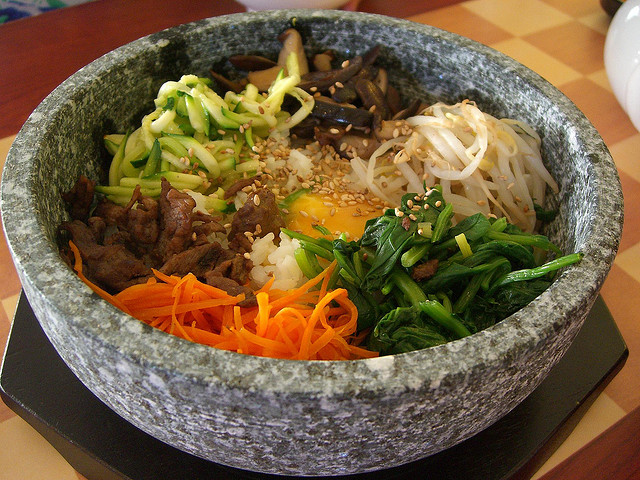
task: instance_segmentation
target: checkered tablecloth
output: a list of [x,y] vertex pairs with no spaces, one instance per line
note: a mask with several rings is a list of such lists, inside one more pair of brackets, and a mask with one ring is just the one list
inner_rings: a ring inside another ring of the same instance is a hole
[[[409,17],[414,21],[433,25],[474,39],[507,54],[536,71],[565,93],[586,115],[594,124],[610,149],[620,173],[625,199],[625,226],[619,254],[602,291],[602,295],[629,346],[630,354],[625,366],[601,394],[570,436],[534,478],[539,478],[563,460],[583,447],[640,404],[640,325],[636,317],[636,302],[640,278],[640,136],[616,101],[608,82],[603,63],[603,48],[610,19],[597,0],[473,0]],[[20,418],[0,402],[0,480],[42,479],[73,480],[81,478],[56,451]],[[4,345],[21,288],[3,236],[0,240],[0,270],[3,278],[0,282],[0,349]],[[0,139],[0,160],[4,160],[13,137]],[[0,1],[0,8],[24,2]],[[33,2],[44,8],[53,2]],[[66,5],[82,0],[66,0]]]

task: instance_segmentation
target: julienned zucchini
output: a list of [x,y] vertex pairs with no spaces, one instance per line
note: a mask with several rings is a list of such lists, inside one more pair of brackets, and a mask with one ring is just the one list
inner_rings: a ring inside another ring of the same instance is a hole
[[[113,156],[109,170],[109,187],[119,187],[112,191],[104,191],[105,195],[122,200],[125,188],[131,190],[137,185],[155,192],[160,186],[160,180],[164,177],[176,188],[193,190],[208,196],[221,185],[226,186],[230,180],[258,172],[261,164],[251,156],[255,142],[275,131],[286,130],[307,116],[313,107],[313,97],[296,87],[301,80],[293,53],[287,64],[288,75],[282,70],[265,95],[260,95],[257,88],[249,83],[242,93],[228,92],[222,97],[210,88],[211,81],[192,75],[185,75],[178,80],[165,82],[160,88],[154,103],[156,108],[142,119],[140,127],[125,134],[107,134],[104,138],[105,149]],[[292,115],[280,109],[287,93],[298,100],[302,106]],[[226,202],[213,202],[215,209],[228,208]]]

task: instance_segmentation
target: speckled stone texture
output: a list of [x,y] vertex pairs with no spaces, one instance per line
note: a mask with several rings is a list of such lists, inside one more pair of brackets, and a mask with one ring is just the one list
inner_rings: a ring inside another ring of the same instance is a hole
[[[204,20],[151,35],[108,54],[79,71],[48,96],[27,121],[11,149],[4,171],[1,196],[3,225],[27,296],[52,344],[79,378],[104,402],[136,426],[171,445],[222,464],[262,472],[321,476],[370,471],[416,460],[456,444],[494,423],[524,399],[542,380],[567,349],[582,324],[614,260],[621,232],[623,206],[619,180],[612,159],[596,130],[567,98],[531,71],[487,47],[434,28],[383,17],[334,11],[284,11],[235,15]],[[81,173],[104,180],[107,158],[102,146],[101,135],[134,126],[152,106],[158,86],[187,72],[205,75],[210,67],[227,69],[224,59],[232,54],[257,52],[274,56],[280,47],[275,36],[289,26],[293,18],[311,52],[332,47],[348,58],[381,43],[381,59],[405,94],[446,101],[470,98],[491,114],[521,119],[531,124],[542,135],[544,158],[562,190],[553,200],[560,213],[547,231],[565,252],[584,251],[584,262],[566,269],[555,283],[533,303],[497,325],[471,337],[431,349],[376,359],[346,362],[299,362],[250,357],[198,345],[161,333],[120,312],[90,292],[59,258],[55,229],[67,217],[60,198]]]

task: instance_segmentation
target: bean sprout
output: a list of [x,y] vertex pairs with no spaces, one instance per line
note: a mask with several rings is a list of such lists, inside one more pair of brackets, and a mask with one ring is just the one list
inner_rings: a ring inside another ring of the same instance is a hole
[[540,149],[541,139],[531,127],[522,122],[510,119],[498,119],[480,110],[473,102],[466,100],[454,105],[437,103],[425,109],[422,113],[406,120],[413,130],[411,135],[384,142],[367,161],[358,157],[351,161],[355,178],[379,197],[392,204],[398,204],[402,195],[408,191],[424,194],[424,185],[428,188],[437,183],[442,184],[445,200],[453,205],[458,217],[462,218],[479,212],[496,217],[503,217],[528,232],[534,231],[536,221],[534,203],[543,205],[547,186],[554,192],[558,192],[558,186],[543,164]]

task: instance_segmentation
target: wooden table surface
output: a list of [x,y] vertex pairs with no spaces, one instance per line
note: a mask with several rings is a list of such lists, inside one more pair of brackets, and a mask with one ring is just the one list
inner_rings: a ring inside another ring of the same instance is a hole
[[[507,54],[536,71],[566,94],[594,124],[610,149],[620,173],[625,199],[625,225],[619,254],[601,293],[629,348],[630,354],[624,367],[598,397],[570,435],[533,478],[546,480],[595,479],[640,479],[640,444],[637,435],[640,430],[640,325],[635,315],[640,281],[640,168],[637,164],[640,136],[613,96],[603,66],[603,47],[610,19],[597,0],[407,0],[398,3],[385,0],[363,0],[355,4],[356,10],[395,16],[433,25],[474,39]],[[30,113],[51,90],[82,66],[118,46],[164,28],[202,18],[243,11],[243,7],[231,0],[96,0],[87,3],[0,25],[0,160],[2,165],[14,137]],[[0,480],[74,479],[83,478],[34,430],[4,404],[0,403]],[[21,287],[3,234],[0,241],[0,349],[5,345]]]

